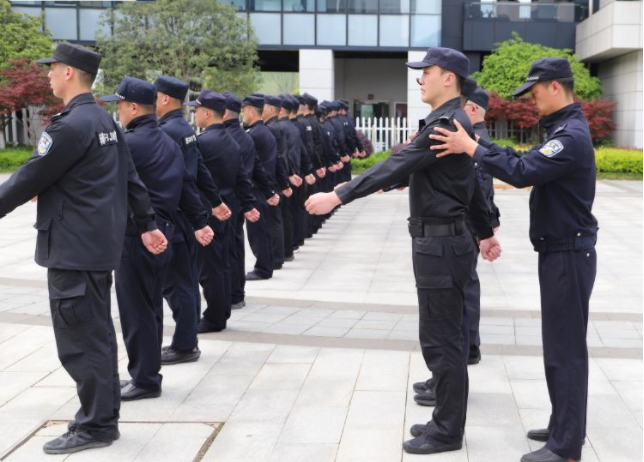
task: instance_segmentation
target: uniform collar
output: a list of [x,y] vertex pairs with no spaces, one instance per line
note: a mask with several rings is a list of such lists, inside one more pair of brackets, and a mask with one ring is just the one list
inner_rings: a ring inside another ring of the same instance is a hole
[[158,126],[158,122],[155,114],[147,114],[134,118],[126,127],[127,131],[133,130],[138,127],[147,126]]
[[484,121],[480,121],[473,124],[472,127],[473,129],[484,128],[486,127],[486,125]]
[[275,116],[271,118],[265,122],[267,125],[272,122],[276,120],[278,120],[277,116]]
[[583,117],[582,107],[580,103],[573,103],[551,114],[540,119],[539,123],[541,127],[548,131],[554,126],[568,119],[574,118],[578,118]]
[[230,127],[241,127],[239,120],[235,119],[231,119],[224,121],[223,125],[227,128]]
[[224,128],[224,124],[222,123],[215,123],[205,128],[204,131],[207,131],[220,130]]
[[183,118],[183,109],[179,108],[170,111],[163,116],[158,120],[159,124],[165,123],[166,122],[171,119],[179,118]]
[[447,113],[455,110],[461,107],[461,100],[460,96],[447,101],[440,106],[434,109],[429,115],[426,120],[428,122],[435,120],[439,118]]
[[248,126],[248,128],[252,128],[259,125],[264,125],[263,119],[262,121],[261,119]]
[[74,108],[81,105],[86,104],[96,104],[96,100],[92,93],[83,93],[76,96],[71,100],[70,100],[61,113],[70,111]]

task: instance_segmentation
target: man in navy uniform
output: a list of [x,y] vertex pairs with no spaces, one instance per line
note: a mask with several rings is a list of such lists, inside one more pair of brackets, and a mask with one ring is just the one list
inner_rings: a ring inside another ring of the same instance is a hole
[[[226,102],[226,109],[224,115],[224,126],[226,130],[239,146],[242,154],[245,173],[252,183],[252,191],[256,200],[256,207],[260,214],[260,218],[257,222],[247,225],[260,227],[260,231],[267,241],[270,248],[270,235],[268,229],[269,209],[268,200],[278,197],[273,189],[273,183],[265,170],[256,150],[252,137],[242,128],[240,117],[242,102],[237,96],[229,92],[223,92]],[[233,262],[231,278],[232,282],[231,295],[232,309],[241,309],[245,304],[245,284],[246,280],[245,259],[244,214],[238,213],[233,222],[235,230],[232,261]],[[272,258],[268,255],[263,258],[268,262],[266,266],[272,275]]]
[[[247,223],[248,239],[252,251],[256,258],[256,262],[253,270],[246,274],[246,281],[270,279],[273,273],[273,254],[274,250],[273,243],[281,234],[281,213],[279,207],[280,195],[276,194],[267,200],[268,208],[268,215],[254,223]],[[264,97],[250,95],[242,101],[242,114],[244,126],[252,139],[259,159],[275,191],[280,190],[276,179],[277,167],[277,147],[275,138],[263,122]]]
[[[393,185],[409,182],[410,210],[409,230],[412,237],[413,263],[420,310],[420,342],[423,355],[436,383],[437,404],[430,422],[412,426],[411,433],[415,438],[404,443],[403,449],[409,453],[429,454],[461,449],[466,417],[468,389],[467,358],[469,343],[467,339],[468,330],[464,325],[464,288],[469,278],[476,253],[474,242],[464,222],[471,206],[472,223],[480,239],[480,249],[485,258],[492,260],[500,256],[500,245],[493,236],[489,215],[481,189],[474,177],[473,162],[465,156],[453,156],[446,159],[437,159],[435,152],[428,149],[433,142],[428,135],[438,128],[451,126],[453,120],[460,120],[472,134],[469,121],[461,108],[461,92],[469,72],[469,60],[457,50],[436,47],[429,49],[423,61],[406,63],[409,67],[424,70],[420,80],[422,100],[434,108],[426,119],[426,125],[406,147],[333,192],[311,196],[306,205],[309,213],[326,214],[336,207]],[[459,162],[443,162],[454,159]]]
[[37,61],[51,66],[49,77],[54,96],[63,100],[65,108],[54,117],[42,135],[32,157],[0,186],[0,218],[38,195],[36,227],[37,233],[35,263],[47,268],[50,304],[58,355],[63,366],[75,382],[81,406],[65,434],[45,444],[43,448],[47,454],[63,454],[109,445],[119,437],[118,423],[120,406],[117,347],[110,307],[111,272],[119,265],[127,218],[131,217],[138,239],[153,255],[165,251],[167,241],[156,225],[148,194],[137,174],[121,131],[110,115],[96,104],[91,88],[101,61],[99,54],[78,45],[58,44],[53,57]]
[[[197,261],[197,245],[190,222],[180,210],[176,213],[176,225],[172,243],[172,259],[167,272],[164,290],[164,295],[172,312],[176,325],[171,345],[162,348],[162,364],[167,365],[196,361],[200,355],[197,338],[197,327],[201,310],[201,299]],[[188,83],[174,77],[161,75],[154,84],[157,91],[156,112],[160,126],[178,145],[182,151],[187,172],[207,201],[212,212],[219,220],[223,221],[229,218],[231,213],[220,197],[219,191],[204,163],[197,145],[197,137],[193,129],[184,117],[183,104],[189,88]]]
[[[246,175],[240,148],[224,127],[223,115],[226,109],[226,100],[222,95],[209,90],[203,90],[196,100],[185,104],[195,108],[195,121],[198,127],[205,130],[197,137],[199,147],[204,159],[205,164],[219,188],[223,199],[231,208],[233,215],[243,214],[248,221],[256,221],[261,217],[255,206],[255,197],[252,192],[252,185]],[[233,243],[234,233],[233,225],[230,221],[220,222],[211,218],[211,225],[215,231],[215,238],[209,246],[200,249],[200,279],[207,305],[197,330],[201,333],[221,331],[225,329],[231,312],[231,268],[238,263],[230,261],[232,254],[230,247]]]
[[527,151],[517,152],[509,147],[501,147],[481,138],[478,143],[468,137],[460,126],[454,133],[443,130],[433,137],[445,154],[466,152],[486,172],[516,187],[533,187],[530,198],[530,240],[539,257],[538,268],[541,297],[542,327],[545,372],[552,408],[548,428],[528,432],[528,438],[547,442],[543,448],[523,456],[522,462],[562,462],[581,459],[581,449],[585,437],[588,387],[588,358],[586,338],[590,298],[596,275],[597,258],[595,250],[598,224],[592,213],[596,180],[595,157],[589,128],[579,103],[574,102],[574,81],[569,62],[562,58],[542,58],[533,62],[525,83],[514,92],[515,98],[529,91],[541,117],[540,125],[545,131],[546,137],[544,142]]
[[[147,81],[125,76],[114,95],[100,97],[103,102],[117,102],[120,123],[126,128],[125,138],[138,174],[148,190],[156,216],[157,226],[169,237],[174,235],[177,209],[180,207],[193,226],[196,239],[204,246],[212,240],[212,229],[207,226],[207,213],[202,205],[192,178],[187,173],[180,148],[158,125],[155,111],[156,88]],[[172,245],[163,254],[155,256],[145,251],[137,238],[134,223],[130,222],[126,229],[124,249],[119,266],[115,272],[116,290],[122,330],[128,356],[128,369],[132,381],[123,381],[121,387],[121,400],[134,400],[160,397],[162,388],[161,353],[163,330],[163,290],[168,269],[172,256]]]

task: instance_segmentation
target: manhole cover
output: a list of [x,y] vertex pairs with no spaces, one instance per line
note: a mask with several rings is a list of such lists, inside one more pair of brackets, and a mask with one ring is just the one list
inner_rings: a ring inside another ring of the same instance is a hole
[[119,426],[121,437],[110,446],[105,448],[87,450],[68,455],[46,455],[42,449],[44,443],[63,434],[67,429],[68,422],[58,421],[48,421],[35,432],[23,440],[1,460],[6,462],[33,461],[55,462],[60,461],[92,461],[127,462],[131,461],[170,462],[200,462],[222,427],[222,423],[162,422],[134,422],[120,421]]

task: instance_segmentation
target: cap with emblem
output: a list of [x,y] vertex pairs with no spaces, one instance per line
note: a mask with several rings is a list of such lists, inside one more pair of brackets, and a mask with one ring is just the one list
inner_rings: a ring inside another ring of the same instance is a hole
[[126,75],[121,82],[117,90],[114,94],[101,97],[100,101],[107,102],[126,101],[146,105],[153,105],[156,101],[157,94],[155,86],[148,82],[143,80],[127,76]]
[[94,75],[98,73],[100,63],[102,58],[101,55],[88,48],[79,45],[66,43],[57,44],[53,57],[37,60],[36,63],[40,65],[49,65],[53,63],[60,62]]
[[267,105],[273,106],[279,109],[282,105],[282,101],[280,97],[276,96],[275,96],[268,95],[264,96],[264,103]]
[[242,100],[242,107],[247,106],[251,106],[260,109],[262,109],[264,105],[264,98],[259,96],[250,95],[248,96]]
[[512,96],[517,97],[522,95],[528,91],[536,83],[543,81],[549,81],[563,79],[572,79],[573,76],[569,61],[564,58],[542,58],[534,61],[531,66],[526,79],[525,83],[518,88],[513,92]]
[[155,82],[154,85],[156,87],[157,91],[165,94],[173,98],[183,101],[188,93],[189,88],[189,84],[175,77],[161,75]]
[[226,105],[226,109],[230,111],[238,113],[241,112],[242,102],[235,94],[226,91],[221,94],[225,97]]
[[468,78],[470,62],[468,58],[462,53],[454,49],[441,47],[434,47],[428,49],[426,54],[422,61],[412,62],[407,62],[406,65],[413,69],[422,69],[435,65],[441,68],[454,73],[463,79],[463,86],[460,91],[465,95],[469,95],[476,88],[476,84],[472,79]]
[[198,107],[202,107],[213,110],[219,113],[223,113],[226,108],[226,100],[224,96],[211,90],[202,90],[199,94],[196,100],[185,103],[186,106]]
[[489,107],[489,98],[488,94],[484,90],[480,88],[475,88],[477,89],[468,96],[468,100],[487,111]]

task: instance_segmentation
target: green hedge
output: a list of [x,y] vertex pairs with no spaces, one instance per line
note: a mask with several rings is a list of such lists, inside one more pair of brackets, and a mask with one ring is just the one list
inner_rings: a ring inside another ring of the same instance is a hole
[[[609,178],[642,179],[643,169],[643,152],[639,150],[620,149],[609,147],[600,147],[595,149],[596,155],[596,160],[597,172],[600,178]],[[380,161],[384,160],[390,155],[391,150],[376,153],[365,159],[352,159],[352,174],[359,174],[363,172]],[[498,144],[504,146],[511,146],[518,150],[530,148],[526,146],[518,146],[510,140],[493,140]]]
[[5,150],[0,150],[0,172],[11,172],[27,161],[32,154],[32,148],[24,147],[19,147],[13,148],[3,149]]

